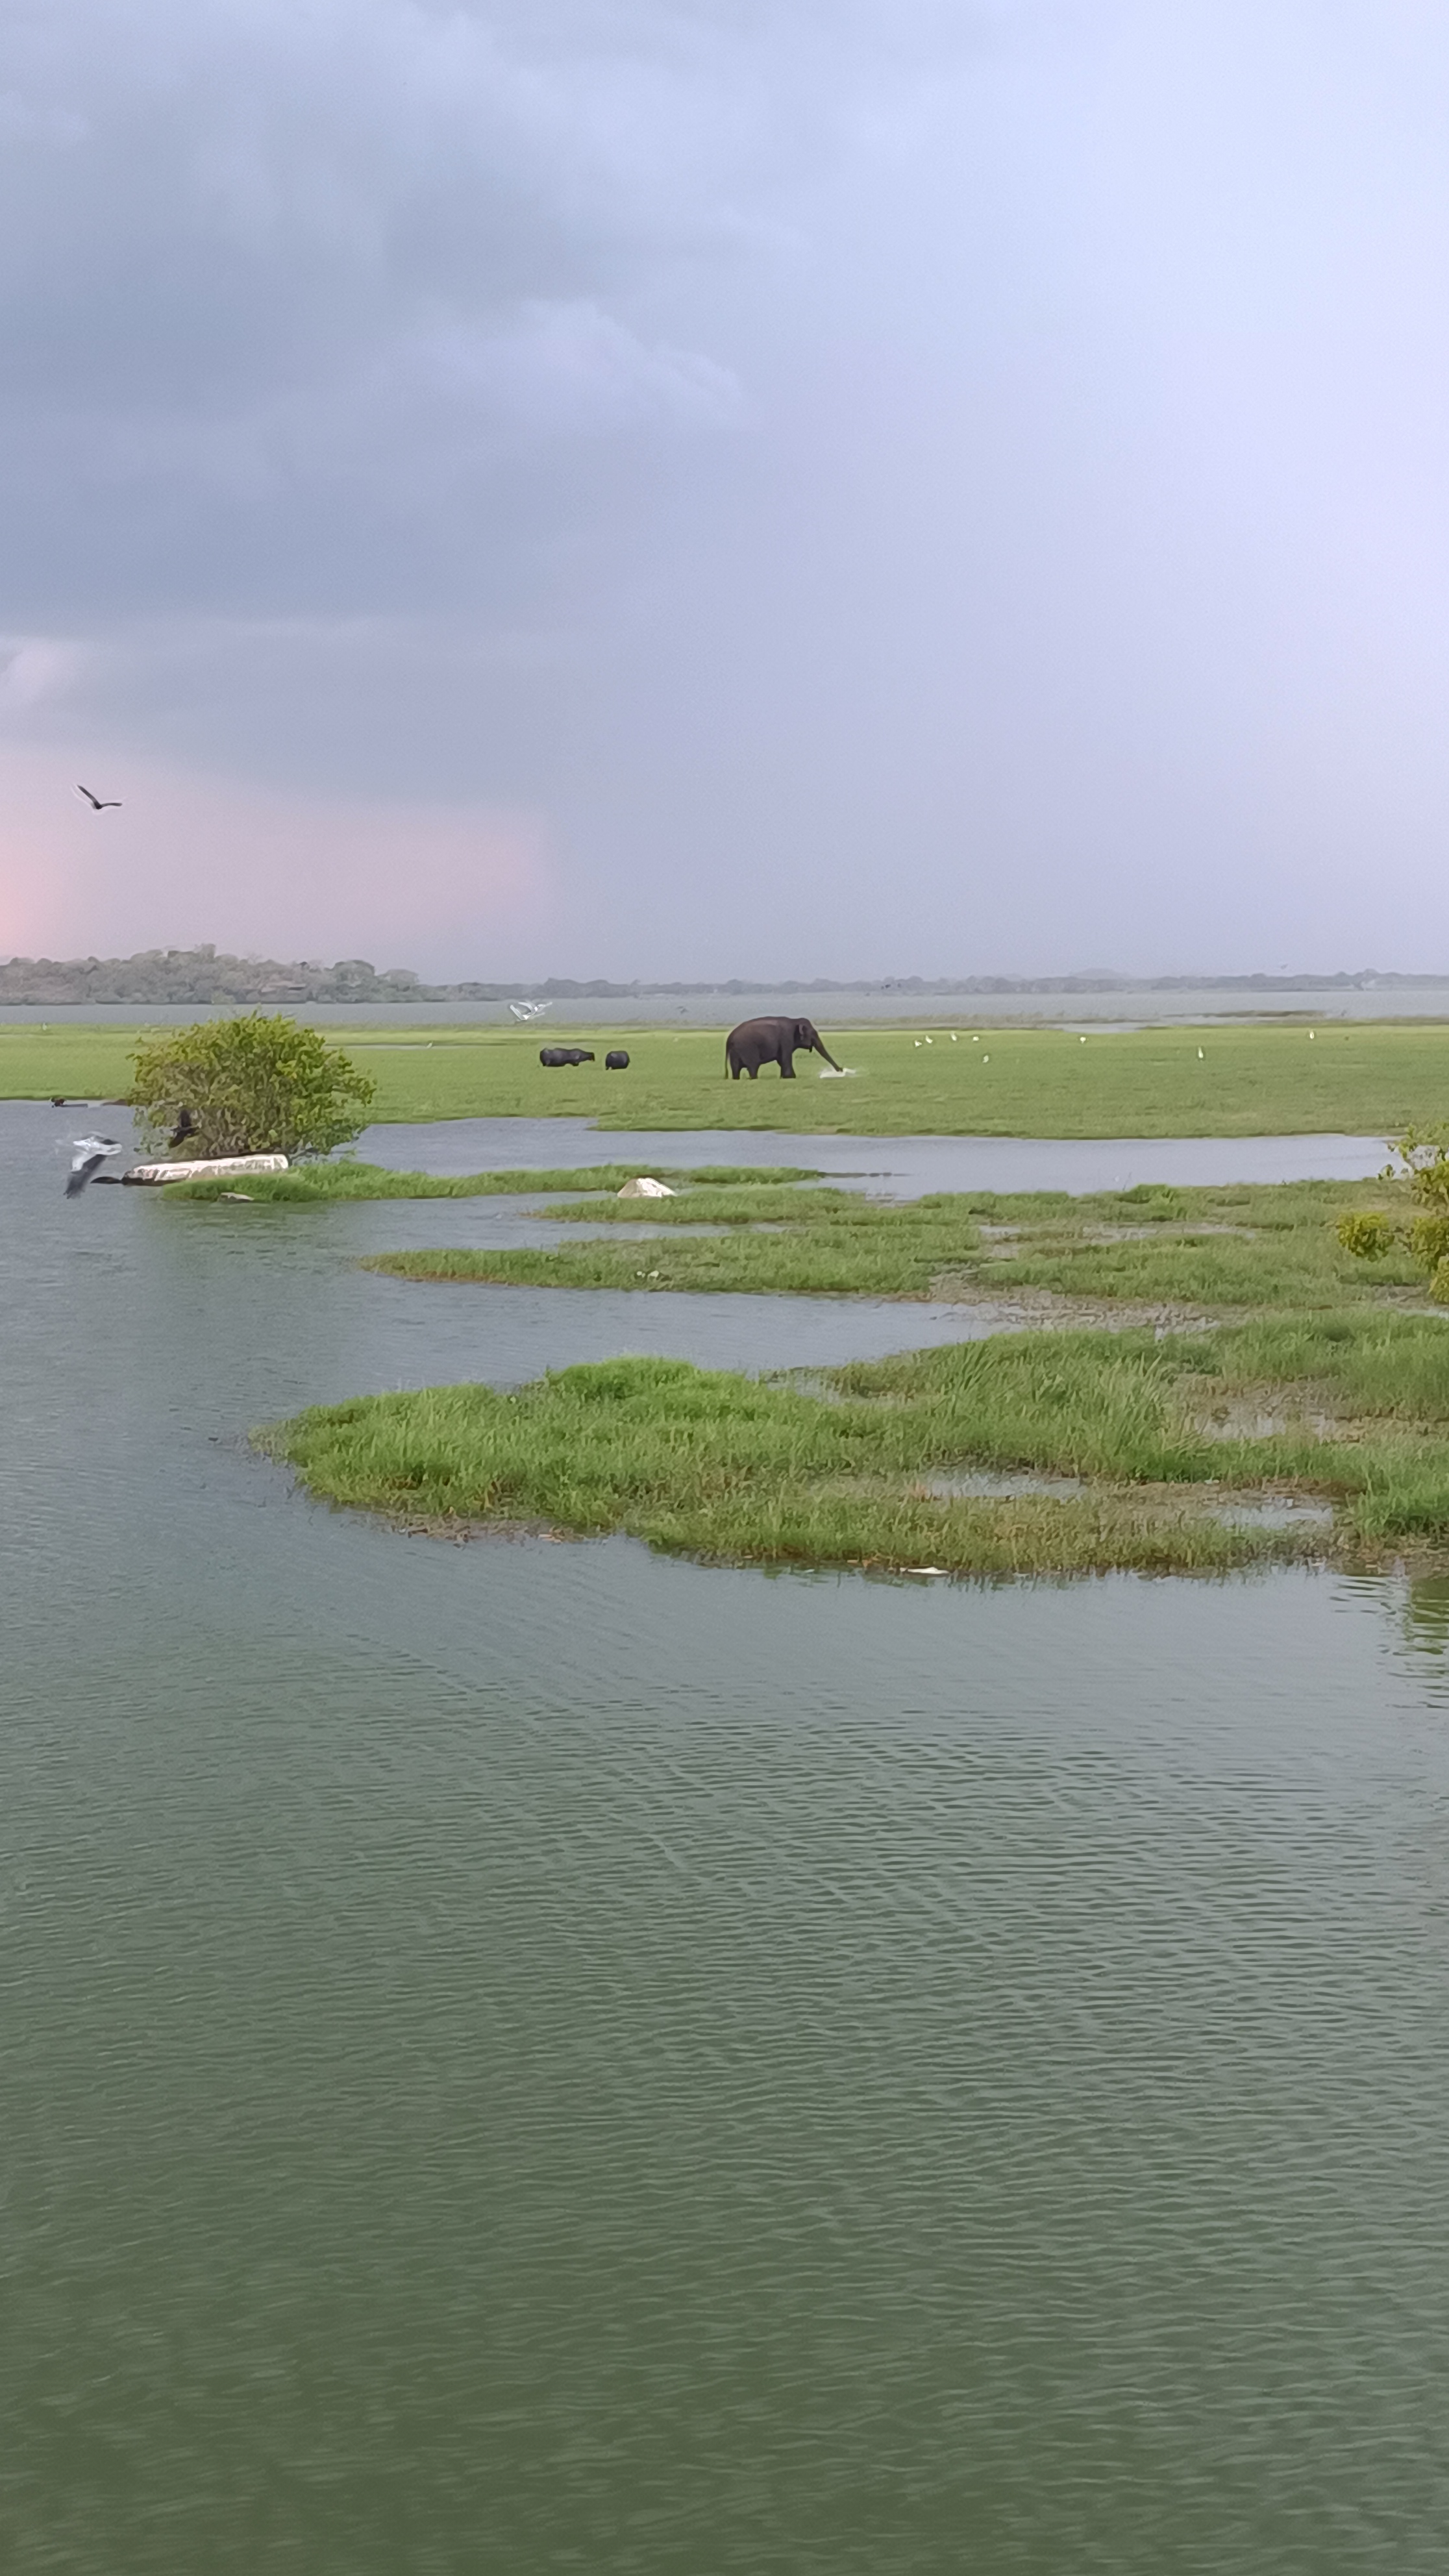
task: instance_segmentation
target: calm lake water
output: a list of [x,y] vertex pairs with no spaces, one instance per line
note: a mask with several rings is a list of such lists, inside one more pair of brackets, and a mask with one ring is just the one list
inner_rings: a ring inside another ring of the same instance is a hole
[[414,1541],[307,1504],[245,1446],[248,1425],[311,1399],[644,1347],[749,1366],[893,1347],[964,1323],[939,1310],[408,1287],[354,1269],[360,1248],[533,1225],[517,1205],[189,1211],[118,1189],[62,1200],[61,1112],[0,1107],[5,1602],[0,2007],[5,2072],[0,2557],[20,2576],[945,2576],[1310,2576],[1442,2568],[1449,2493],[1443,2390],[1449,2278],[1443,2139],[1449,2064],[1449,1588],[1316,1577],[984,1589],[726,1572],[655,1560],[633,1545]]
[[670,1165],[801,1166],[897,1199],[943,1190],[1061,1190],[1080,1193],[1160,1182],[1214,1187],[1302,1179],[1359,1179],[1381,1172],[1391,1149],[1382,1138],[1326,1134],[1252,1138],[1047,1140],[988,1137],[785,1135],[774,1132],[684,1131],[601,1132],[586,1119],[476,1118],[426,1124],[382,1124],[365,1131],[356,1151],[387,1168],[459,1173],[526,1167],[564,1169],[633,1161],[646,1170]]

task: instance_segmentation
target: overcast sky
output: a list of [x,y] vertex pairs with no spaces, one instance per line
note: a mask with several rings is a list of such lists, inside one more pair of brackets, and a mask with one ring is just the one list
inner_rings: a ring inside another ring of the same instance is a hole
[[[103,953],[200,940],[282,955],[362,954],[443,976],[963,973],[1110,966],[1153,972],[1449,966],[1449,12],[1428,0],[270,0],[266,0],[13,0],[0,32],[0,952]],[[97,818],[72,793],[77,777],[124,806]]]

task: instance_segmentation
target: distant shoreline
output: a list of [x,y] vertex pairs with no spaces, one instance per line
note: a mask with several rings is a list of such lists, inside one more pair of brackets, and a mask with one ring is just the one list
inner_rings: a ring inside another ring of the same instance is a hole
[[298,1005],[349,1007],[457,1003],[506,1006],[509,1002],[668,1001],[830,995],[909,1004],[941,999],[1204,994],[1247,997],[1324,995],[1413,990],[1449,992],[1449,974],[1412,974],[1366,969],[1321,975],[1279,974],[1134,976],[1103,969],[1056,976],[880,977],[858,979],[738,977],[715,981],[544,978],[533,983],[478,981],[428,983],[408,968],[377,969],[364,959],[345,959],[333,964],[236,957],[205,946],[196,949],[140,952],[128,958],[63,960],[15,957],[0,963],[0,1005],[26,1009],[166,1006],[287,1008]]

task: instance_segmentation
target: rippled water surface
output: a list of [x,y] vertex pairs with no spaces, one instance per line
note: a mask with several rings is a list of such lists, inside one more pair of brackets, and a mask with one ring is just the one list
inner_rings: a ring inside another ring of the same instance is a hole
[[1449,1594],[1294,1573],[1235,1585],[1126,1582],[997,1590],[730,1573],[653,1559],[634,1545],[411,1541],[309,1505],[245,1448],[247,1425],[309,1399],[471,1373],[514,1382],[552,1361],[644,1346],[742,1365],[825,1359],[963,1327],[944,1310],[406,1287],[350,1266],[369,1244],[532,1226],[521,1205],[190,1211],[116,1189],[63,1203],[53,1112],[0,1109],[5,1614],[0,1995],[4,2074],[2,2563],[24,2576],[544,2576],[937,2576],[1164,2576],[1440,2569],[1449,2517],[1443,2128],[1449,2087]]

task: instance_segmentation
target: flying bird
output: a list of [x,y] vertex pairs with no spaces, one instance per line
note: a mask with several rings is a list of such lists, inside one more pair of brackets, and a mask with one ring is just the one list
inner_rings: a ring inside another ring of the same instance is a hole
[[550,1006],[547,1001],[509,1001],[508,1009],[515,1020],[524,1023],[534,1020],[545,1013]]
[[70,1173],[66,1186],[66,1196],[79,1195],[107,1160],[114,1158],[120,1149],[114,1140],[97,1137],[74,1139]]
[[100,799],[87,787],[77,781],[76,792],[86,799],[93,809],[98,811],[121,807],[122,800],[114,799]]

